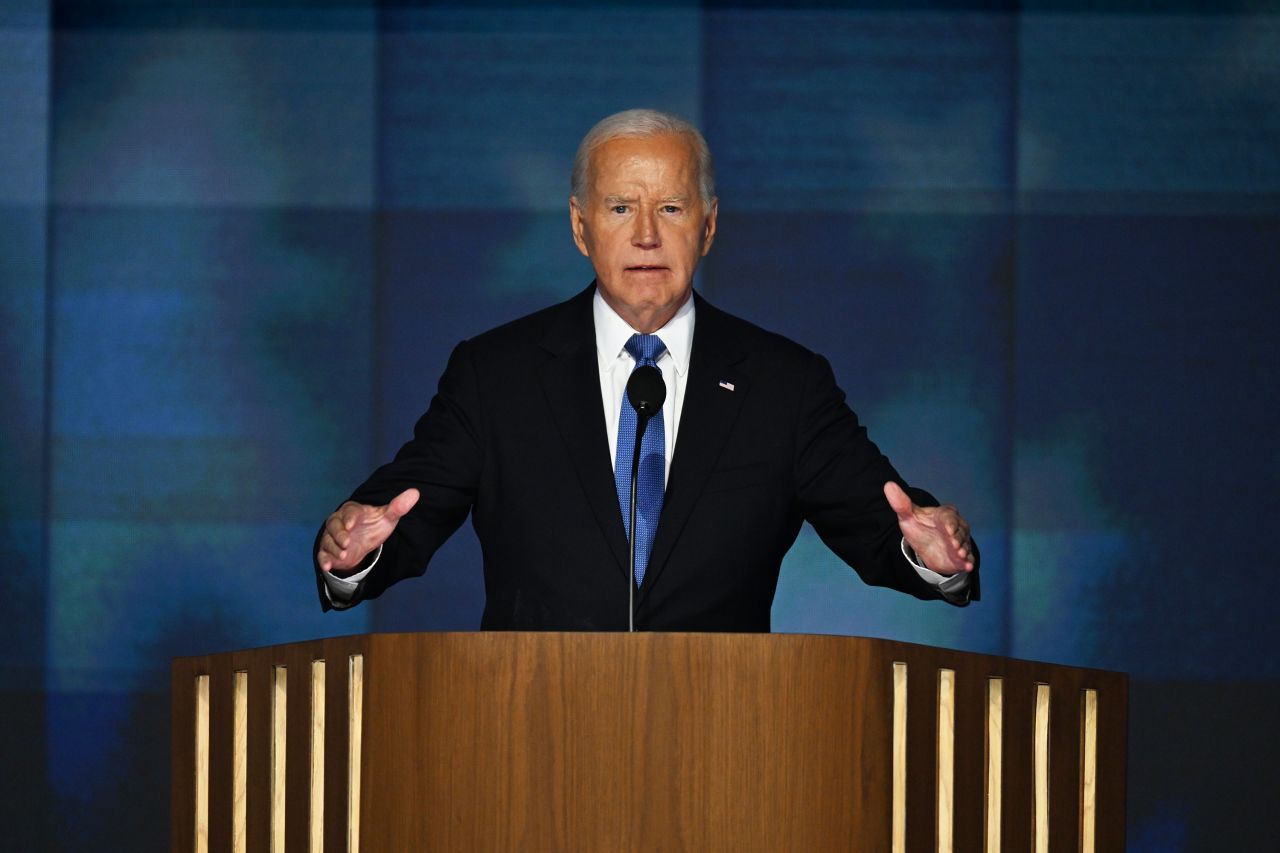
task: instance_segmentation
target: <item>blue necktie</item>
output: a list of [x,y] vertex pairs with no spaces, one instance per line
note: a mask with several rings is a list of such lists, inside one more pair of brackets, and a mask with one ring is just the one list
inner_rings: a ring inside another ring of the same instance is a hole
[[[650,419],[642,438],[637,483],[635,582],[638,587],[643,581],[663,503],[665,483],[665,433],[663,413],[660,408]],[[638,415],[624,391],[620,412],[615,463],[615,482],[629,542],[632,534],[630,527],[630,494],[631,472]],[[656,360],[667,348],[658,336],[634,334],[624,347],[636,360],[636,368],[645,365],[656,366]]]

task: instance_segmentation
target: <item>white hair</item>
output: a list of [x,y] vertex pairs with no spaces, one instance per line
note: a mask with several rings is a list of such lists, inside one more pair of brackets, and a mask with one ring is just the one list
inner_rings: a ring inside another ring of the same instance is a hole
[[699,191],[705,206],[709,208],[714,198],[714,170],[709,148],[701,133],[694,125],[675,115],[651,109],[630,109],[605,117],[590,129],[579,145],[574,160],[571,178],[571,194],[581,204],[585,204],[590,172],[591,158],[593,151],[606,142],[616,138],[628,138],[667,135],[685,136],[693,147],[697,159]]

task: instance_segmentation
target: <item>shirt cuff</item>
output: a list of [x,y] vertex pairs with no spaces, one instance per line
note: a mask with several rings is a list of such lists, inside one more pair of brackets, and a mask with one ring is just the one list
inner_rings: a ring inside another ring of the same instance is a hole
[[357,573],[346,577],[339,577],[329,572],[323,572],[326,595],[331,605],[340,608],[350,604],[360,583],[376,565],[384,547],[380,545],[369,566]]
[[970,577],[969,572],[961,572],[948,576],[932,571],[921,563],[914,551],[907,544],[904,537],[901,541],[901,550],[904,556],[911,564],[921,579],[938,590],[948,601],[961,602],[967,600]]

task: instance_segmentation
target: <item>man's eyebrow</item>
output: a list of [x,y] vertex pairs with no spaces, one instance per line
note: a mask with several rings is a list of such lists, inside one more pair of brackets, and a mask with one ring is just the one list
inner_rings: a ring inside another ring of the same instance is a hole
[[[604,198],[604,204],[611,205],[621,203],[634,204],[638,199],[634,196],[611,195]],[[689,197],[681,195],[677,196],[670,196],[660,199],[658,203],[665,204],[674,202],[679,203],[686,203]]]

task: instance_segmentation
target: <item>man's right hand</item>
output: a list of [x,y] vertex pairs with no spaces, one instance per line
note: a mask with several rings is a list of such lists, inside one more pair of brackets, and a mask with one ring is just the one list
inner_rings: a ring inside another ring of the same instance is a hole
[[348,501],[327,518],[316,557],[319,567],[326,572],[345,572],[359,567],[370,553],[382,545],[390,536],[399,521],[419,500],[420,494],[417,489],[411,488],[401,493],[385,506],[371,506]]

